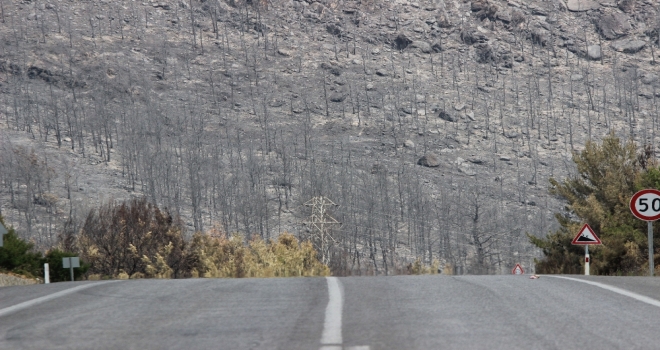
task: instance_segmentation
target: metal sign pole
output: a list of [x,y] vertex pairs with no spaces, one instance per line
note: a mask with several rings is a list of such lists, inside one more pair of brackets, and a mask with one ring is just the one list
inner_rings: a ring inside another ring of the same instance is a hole
[[654,276],[654,262],[653,235],[653,223],[652,221],[648,221],[648,235],[649,257],[649,272],[650,276]]
[[74,279],[73,264],[72,259],[71,257],[67,258],[69,259],[70,273],[71,280],[73,283]]
[[660,220],[660,190],[656,189],[643,189],[633,195],[630,201],[630,209],[633,215],[640,220],[647,221],[648,233],[649,275],[654,277],[654,258],[653,235],[653,221]]
[[590,275],[590,264],[589,249],[589,245],[585,245],[585,275]]

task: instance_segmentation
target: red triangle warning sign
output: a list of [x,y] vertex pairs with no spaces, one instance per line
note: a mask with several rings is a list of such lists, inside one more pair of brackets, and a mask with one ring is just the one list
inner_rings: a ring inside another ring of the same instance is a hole
[[517,263],[513,269],[512,272],[512,274],[516,275],[520,275],[524,274],[524,271],[520,264]]
[[585,224],[575,237],[572,242],[573,245],[601,245],[602,243],[601,241],[589,225]]

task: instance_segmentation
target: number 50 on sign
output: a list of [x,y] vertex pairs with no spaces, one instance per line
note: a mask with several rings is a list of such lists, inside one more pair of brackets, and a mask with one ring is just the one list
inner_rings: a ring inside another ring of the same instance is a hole
[[646,189],[638,192],[633,195],[630,202],[630,210],[635,217],[647,222],[648,231],[647,235],[648,239],[649,267],[649,275],[654,277],[654,263],[653,232],[653,221],[660,219],[660,191],[653,189]]
[[660,219],[660,191],[653,189],[646,189],[638,192],[631,198],[630,207],[632,214],[636,217],[644,221],[655,221]]

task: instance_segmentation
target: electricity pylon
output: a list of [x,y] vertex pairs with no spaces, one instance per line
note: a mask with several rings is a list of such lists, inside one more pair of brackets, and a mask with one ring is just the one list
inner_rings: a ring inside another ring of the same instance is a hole
[[322,196],[317,196],[306,202],[304,205],[312,208],[311,216],[303,223],[310,226],[312,233],[312,242],[317,250],[321,253],[321,259],[324,264],[328,264],[330,247],[332,243],[336,243],[330,232],[331,228],[335,225],[341,225],[341,223],[327,213],[330,207],[337,207],[337,204]]

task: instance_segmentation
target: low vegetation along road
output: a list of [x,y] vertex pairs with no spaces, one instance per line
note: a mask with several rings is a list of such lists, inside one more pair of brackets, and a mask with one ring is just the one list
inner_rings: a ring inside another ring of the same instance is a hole
[[0,293],[0,348],[7,349],[364,349],[609,349],[656,348],[660,342],[660,333],[653,327],[660,315],[660,281],[654,278],[622,277],[543,276],[535,280],[522,276],[403,276],[370,278],[207,279],[83,282],[1,288]]

